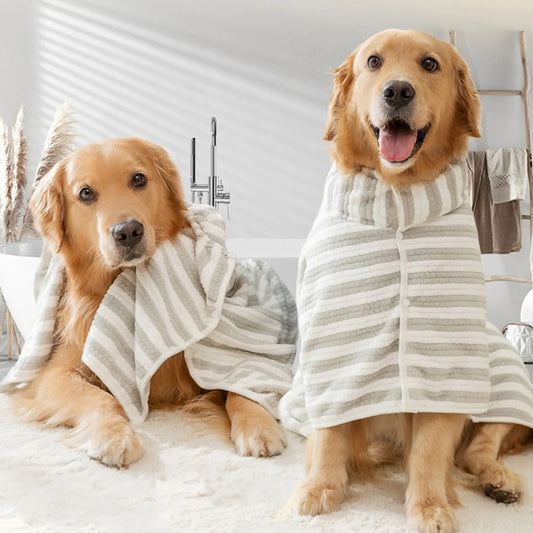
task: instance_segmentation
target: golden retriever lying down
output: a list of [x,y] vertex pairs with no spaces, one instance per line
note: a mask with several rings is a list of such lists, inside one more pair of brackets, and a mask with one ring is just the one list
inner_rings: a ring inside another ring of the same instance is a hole
[[[65,266],[65,288],[57,311],[55,331],[56,342],[50,359],[34,380],[15,395],[15,406],[30,419],[45,422],[49,425],[64,425],[81,431],[90,443],[89,454],[107,465],[126,466],[138,460],[142,453],[141,442],[130,425],[123,409],[98,378],[81,360],[84,345],[94,316],[107,290],[122,270],[137,265],[151,257],[159,244],[174,237],[189,226],[177,170],[166,152],[155,144],[134,138],[108,140],[81,148],[59,163],[40,183],[31,200],[32,211],[38,227],[53,249],[62,256]],[[180,406],[220,422],[227,430],[231,424],[231,438],[242,455],[268,456],[280,453],[284,447],[284,434],[275,419],[260,405],[238,394],[219,391],[204,392],[190,376],[182,352],[164,361],[151,380],[149,407]]]
[[[458,402],[469,391],[488,406],[488,365],[486,311],[479,250],[470,208],[465,202],[463,166],[456,160],[467,151],[469,136],[479,137],[480,104],[466,65],[453,47],[422,32],[391,30],[372,36],[347,57],[336,73],[325,136],[335,163],[328,180],[323,204],[300,258],[298,307],[302,345],[300,370],[305,379],[296,382],[280,407],[284,424],[298,430],[296,421],[306,411],[314,426],[306,450],[307,481],[295,491],[286,509],[313,515],[336,510],[346,496],[348,482],[368,473],[374,466],[393,460],[398,453],[403,456],[408,477],[406,504],[409,525],[423,532],[452,532],[455,526],[452,506],[458,503],[452,482],[453,459],[474,476],[489,496],[500,502],[511,503],[520,497],[519,477],[506,469],[498,456],[520,447],[532,432],[527,426],[508,423],[467,424],[467,415],[486,412]],[[477,268],[476,277],[452,280],[443,293],[430,293],[437,275],[445,281],[466,263]],[[437,214],[447,215],[446,204],[455,220],[452,235],[444,236]],[[456,339],[467,323],[480,329],[460,345]],[[525,394],[531,396],[531,385],[517,362],[517,375]],[[468,243],[474,251],[461,262],[461,247]],[[447,308],[435,308],[430,299],[449,301]],[[448,393],[446,385],[459,382],[459,392]],[[471,308],[455,316],[450,312],[464,304]],[[463,376],[475,376],[481,368],[479,386]],[[336,412],[334,392],[344,394]],[[528,421],[533,413],[526,408],[521,412]],[[491,330],[491,339],[498,343],[499,333]],[[420,392],[418,383],[428,383],[428,390]],[[429,339],[422,327],[435,331]],[[442,363],[452,359],[456,350],[458,362]],[[369,409],[372,400],[379,406]],[[300,402],[305,389],[305,405]],[[458,364],[459,372],[450,372]]]

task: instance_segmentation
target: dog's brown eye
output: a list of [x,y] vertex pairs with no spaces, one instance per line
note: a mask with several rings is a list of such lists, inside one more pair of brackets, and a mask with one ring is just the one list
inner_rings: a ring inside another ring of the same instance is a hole
[[84,187],[79,191],[79,195],[78,195],[81,202],[86,203],[90,203],[96,200],[96,194],[88,187]]
[[380,57],[376,56],[370,56],[368,60],[367,64],[370,70],[375,70],[381,67],[382,63],[382,59]]
[[136,189],[145,187],[147,182],[146,177],[144,174],[140,173],[136,173],[131,179],[131,186]]
[[430,72],[432,72],[436,71],[439,67],[438,61],[433,58],[429,57],[428,57],[422,61],[422,67],[426,70]]

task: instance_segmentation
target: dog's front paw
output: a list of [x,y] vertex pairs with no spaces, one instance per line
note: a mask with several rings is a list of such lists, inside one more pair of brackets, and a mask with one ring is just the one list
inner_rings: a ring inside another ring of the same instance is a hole
[[118,420],[104,420],[100,419],[84,425],[78,426],[69,439],[71,444],[75,446],[79,446],[85,449],[90,457],[99,461],[108,466],[114,466],[120,468],[126,468],[131,464],[139,460],[143,456],[142,444],[139,438],[135,432],[126,421],[122,417]]
[[137,462],[142,456],[143,451],[141,441],[133,429],[127,423],[121,427],[117,427],[115,432],[109,438],[98,443],[93,450],[89,450],[89,455],[108,466],[115,466],[121,468],[127,468],[131,464]]
[[455,523],[455,516],[453,511],[449,505],[440,505],[429,502],[422,502],[424,503],[415,504],[412,508],[408,510],[408,527],[421,533],[452,533],[456,530]]
[[331,485],[323,485],[307,481],[295,490],[282,510],[283,515],[297,514],[302,515],[313,515],[324,514],[338,510],[345,497],[345,492],[343,487]]
[[236,424],[232,424],[231,435],[232,440],[238,453],[243,456],[268,457],[281,454],[286,445],[286,438],[283,430],[274,418],[270,420],[262,420],[258,422],[251,420],[244,423]]

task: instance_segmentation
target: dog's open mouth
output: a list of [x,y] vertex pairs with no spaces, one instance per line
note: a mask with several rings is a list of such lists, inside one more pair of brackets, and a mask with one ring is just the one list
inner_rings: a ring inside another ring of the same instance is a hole
[[416,153],[420,148],[431,126],[431,122],[420,130],[414,130],[405,122],[401,120],[392,120],[386,124],[382,129],[370,124],[378,141],[379,150],[383,158],[392,163],[400,163],[406,161]]

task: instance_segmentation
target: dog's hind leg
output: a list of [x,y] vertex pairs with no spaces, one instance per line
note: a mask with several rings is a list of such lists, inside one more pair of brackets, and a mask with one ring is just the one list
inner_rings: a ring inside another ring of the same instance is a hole
[[480,423],[474,425],[472,438],[468,446],[457,454],[456,461],[459,466],[475,476],[486,495],[500,503],[512,503],[517,501],[521,494],[521,484],[519,476],[506,468],[499,456],[514,446],[523,443],[530,432],[529,428],[512,424],[502,423]]
[[307,480],[295,490],[284,508],[284,512],[288,513],[293,512],[304,515],[315,515],[335,511],[345,499],[348,480],[348,469],[352,454],[350,438],[350,424],[344,424],[334,427],[315,430],[308,440],[306,450],[306,465],[308,472]]
[[86,450],[90,456],[109,466],[125,467],[142,457],[142,446],[140,440],[129,424],[125,412],[116,399],[108,392],[88,382],[86,378],[70,367],[55,364],[52,360],[37,378],[14,396],[14,407],[25,419],[44,422],[48,425],[58,426],[63,425],[74,429],[69,436],[71,444]]
[[466,418],[464,415],[452,414],[418,413],[411,415],[411,426],[408,432],[407,461],[408,484],[406,494],[408,525],[422,533],[452,533],[455,528],[455,517],[451,506],[456,500],[451,482],[454,453],[462,432]]

